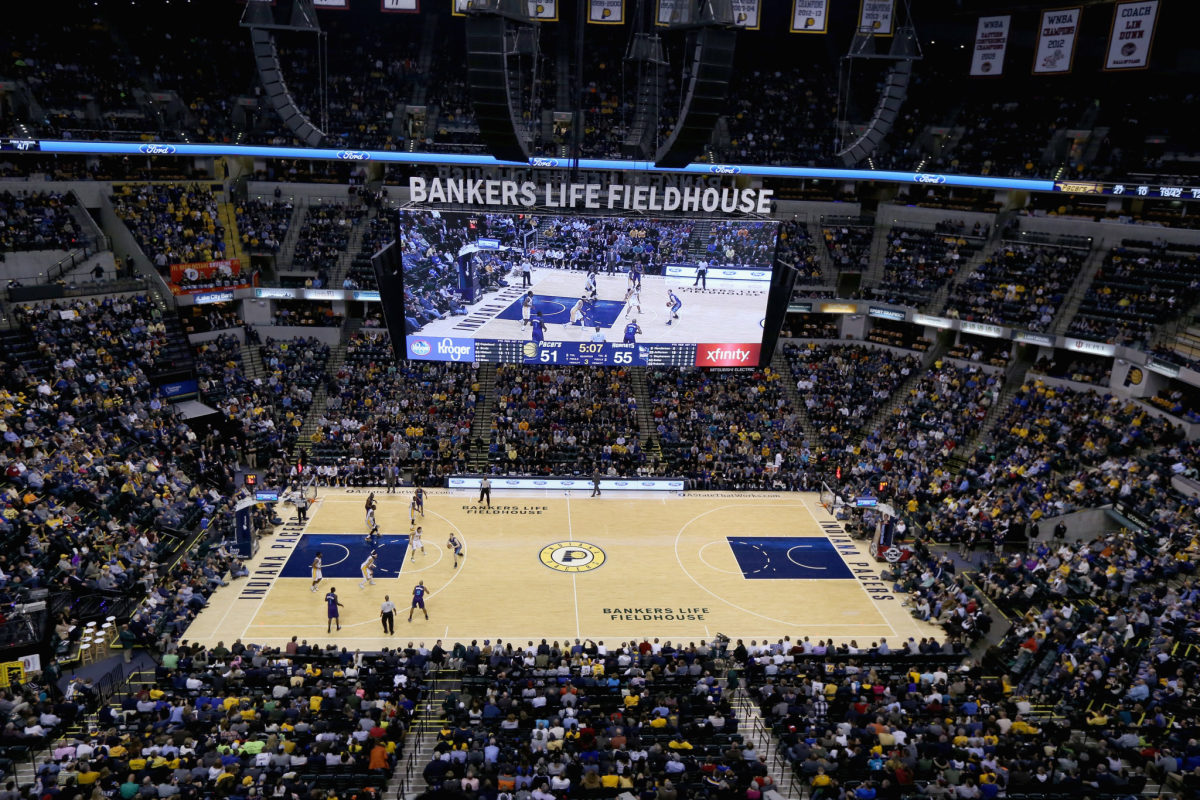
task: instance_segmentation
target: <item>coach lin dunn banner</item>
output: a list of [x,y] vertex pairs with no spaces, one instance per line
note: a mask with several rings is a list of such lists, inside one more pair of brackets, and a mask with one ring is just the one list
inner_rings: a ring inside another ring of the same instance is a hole
[[988,76],[997,77],[1003,74],[1004,63],[1011,22],[1011,15],[983,17],[979,19],[970,71],[971,76]]
[[1071,72],[1074,54],[1082,13],[1082,6],[1045,11],[1042,15],[1032,72],[1036,74],[1065,74]]
[[793,33],[814,33],[823,34],[828,32],[828,0],[793,0],[791,24],[789,30]]
[[1145,0],[1141,2],[1121,2],[1115,6],[1113,22],[1106,51],[1105,71],[1115,71],[1148,68],[1159,8],[1159,0]]
[[894,21],[894,0],[860,0],[859,31],[870,29],[875,36],[892,36]]
[[618,25],[624,23],[624,0],[589,0],[589,14],[588,23]]

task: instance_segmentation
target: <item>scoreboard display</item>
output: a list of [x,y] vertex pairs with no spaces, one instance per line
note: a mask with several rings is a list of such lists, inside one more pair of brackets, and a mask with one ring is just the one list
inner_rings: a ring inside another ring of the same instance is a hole
[[775,257],[779,224],[776,220],[734,217],[718,219],[622,217],[450,211],[408,208],[395,211],[396,241],[373,258],[385,314],[398,357],[417,360],[565,365],[759,367],[770,302],[775,295]]

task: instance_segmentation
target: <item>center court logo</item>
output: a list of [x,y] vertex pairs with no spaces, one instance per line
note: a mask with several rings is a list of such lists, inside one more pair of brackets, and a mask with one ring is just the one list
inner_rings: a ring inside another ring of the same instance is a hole
[[542,548],[539,554],[539,560],[546,566],[559,572],[577,573],[595,570],[604,564],[607,556],[602,549],[589,543],[577,541],[560,541]]

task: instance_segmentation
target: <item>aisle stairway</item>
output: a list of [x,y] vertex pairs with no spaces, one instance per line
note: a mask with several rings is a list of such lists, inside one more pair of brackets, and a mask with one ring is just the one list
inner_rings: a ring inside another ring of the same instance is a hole
[[771,362],[771,368],[780,375],[790,405],[800,422],[806,441],[814,448],[819,441],[819,430],[808,415],[805,401],[796,387],[796,382],[792,375],[791,368],[783,351],[784,345],[780,342],[777,346]]
[[400,800],[417,796],[428,790],[423,774],[424,767],[433,758],[438,732],[447,721],[447,711],[455,704],[464,681],[461,670],[454,668],[434,669],[425,693],[416,709],[404,742],[404,752],[392,778],[382,792],[382,800]]
[[637,402],[637,420],[639,428],[639,444],[651,465],[659,463],[662,458],[661,444],[657,432],[657,426],[653,417],[652,408],[646,377],[646,368],[634,366],[630,371],[632,389]]
[[470,471],[477,474],[488,472],[488,447],[490,443],[491,425],[496,411],[495,383],[496,365],[485,362],[479,364],[476,377],[479,387],[471,431],[471,446],[469,462]]
[[742,737],[744,747],[751,744],[759,755],[765,759],[765,765],[777,791],[786,798],[801,798],[803,786],[796,779],[790,764],[787,759],[779,754],[778,741],[769,728],[753,698],[742,687],[729,691],[727,696],[739,724],[738,730]]

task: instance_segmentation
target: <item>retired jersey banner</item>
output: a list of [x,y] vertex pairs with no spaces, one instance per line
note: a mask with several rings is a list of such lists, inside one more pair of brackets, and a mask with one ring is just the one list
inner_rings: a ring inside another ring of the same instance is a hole
[[1149,65],[1149,58],[1154,36],[1159,8],[1159,0],[1145,0],[1141,2],[1125,2],[1117,3],[1106,52],[1105,70],[1146,69]]
[[588,22],[598,24],[611,24],[615,25],[624,23],[624,0],[589,0],[589,11]]
[[318,9],[348,10],[349,6],[349,0],[313,0],[314,7]]
[[381,0],[381,9],[383,12],[396,13],[419,13],[419,0]]
[[1074,52],[1082,13],[1082,7],[1071,7],[1043,12],[1039,29],[1033,69],[1033,74],[1066,74],[1072,70]]
[[747,30],[758,30],[760,26],[761,4],[760,0],[732,0],[733,17],[735,26]]
[[529,0],[528,5],[529,15],[531,19],[543,21],[557,21],[558,17],[557,0]]
[[451,10],[452,16],[457,16],[461,17],[466,16],[467,9],[469,0],[451,0],[452,12]]
[[1002,76],[1007,45],[1011,24],[1011,15],[984,17],[979,18],[970,71],[971,76]]
[[869,29],[877,36],[892,36],[894,19],[894,0],[860,0],[859,31]]
[[792,17],[790,28],[791,33],[826,33],[828,22],[827,12],[828,0],[793,0]]

